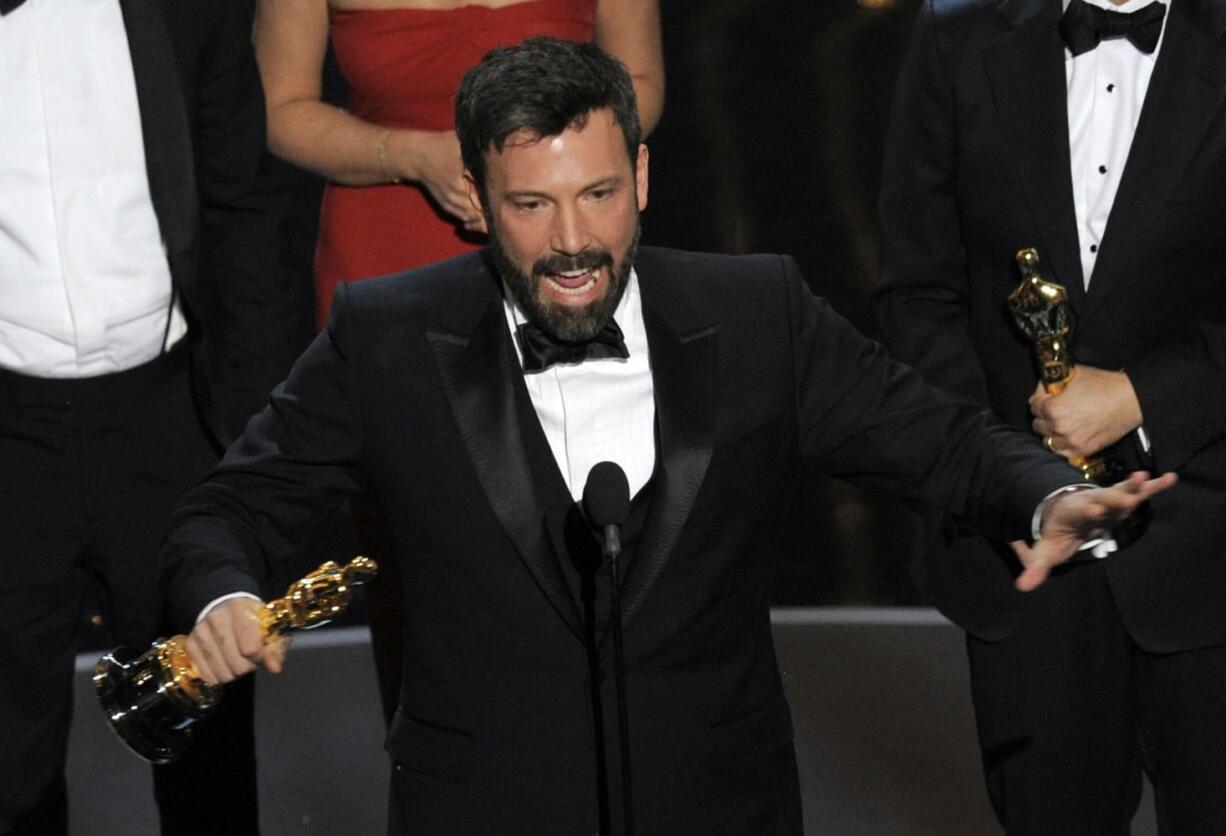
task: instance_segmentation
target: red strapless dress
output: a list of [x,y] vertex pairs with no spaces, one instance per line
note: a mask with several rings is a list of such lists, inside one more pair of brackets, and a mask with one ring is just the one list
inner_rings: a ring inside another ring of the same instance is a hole
[[[438,131],[454,129],[454,96],[463,73],[496,46],[514,44],[532,35],[543,34],[579,41],[590,41],[594,34],[596,0],[531,0],[497,8],[470,5],[448,10],[396,8],[333,11],[330,16],[331,41],[341,72],[349,86],[349,111],[366,121],[390,127]],[[479,247],[484,239],[464,232],[429,201],[424,190],[412,184],[357,187],[328,184],[323,198],[316,258],[316,296],[319,321],[325,320],[337,283],[391,273],[450,257]]]

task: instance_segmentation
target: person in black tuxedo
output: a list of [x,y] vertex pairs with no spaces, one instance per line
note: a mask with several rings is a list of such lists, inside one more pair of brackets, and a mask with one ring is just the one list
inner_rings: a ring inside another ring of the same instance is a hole
[[[155,560],[174,507],[261,405],[292,359],[287,330],[276,202],[261,184],[265,107],[250,47],[250,11],[241,0],[118,0],[111,2],[0,1],[0,52],[3,56],[0,184],[0,501],[0,834],[66,834],[67,792],[64,771],[70,722],[74,655],[89,602],[98,604],[109,639],[133,647],[146,646],[159,632]],[[155,792],[164,833],[258,833],[251,688],[246,682],[182,763],[153,769]],[[212,804],[214,793],[226,793],[227,805]]]
[[[229,681],[260,663],[279,671],[285,647],[263,644],[251,616],[259,602],[225,595],[257,592],[260,566],[291,548],[304,523],[360,489],[372,491],[385,509],[400,570],[405,619],[402,693],[386,745],[393,761],[390,833],[489,833],[800,834],[802,827],[792,728],[772,647],[769,616],[770,559],[792,519],[795,481],[807,468],[887,489],[1001,536],[1025,536],[1040,504],[1045,521],[1026,587],[1087,537],[1172,480],[1138,476],[1110,490],[1062,492],[1078,475],[1027,435],[997,425],[984,413],[942,398],[809,293],[790,259],[777,256],[726,257],[635,246],[649,181],[630,79],[623,67],[593,45],[538,38],[492,52],[464,78],[457,99],[457,123],[471,196],[492,234],[489,249],[402,274],[340,287],[326,328],[219,466],[183,503],[163,556],[163,585],[170,608],[191,631],[187,650],[207,682]],[[608,579],[597,564],[596,542],[576,503],[593,464],[607,460],[622,466],[634,496],[622,532],[622,607],[633,829],[622,815],[623,760],[616,745]]]
[[[1180,485],[1152,502],[1152,521],[1139,540],[1098,561],[1089,556],[1060,572],[1036,596],[1017,596],[1011,583],[1018,564],[1004,541],[951,540],[932,526],[925,545],[927,582],[943,612],[967,630],[974,700],[989,794],[1008,833],[1126,833],[1140,797],[1142,767],[1153,782],[1162,833],[1226,833],[1226,720],[1220,708],[1226,696],[1226,332],[1226,239],[1220,233],[1220,206],[1226,195],[1226,1],[1206,0],[1113,4],[1104,0],[926,0],[898,86],[883,175],[879,321],[892,352],[958,400],[991,408],[1002,420],[1031,430],[1071,460],[1107,450],[1130,465],[1180,473]],[[1014,253],[1037,247],[1045,276],[1066,287],[1074,316],[1074,377],[1062,394],[1048,395],[1037,384],[1031,345],[1010,323],[1006,297],[1020,280]]]

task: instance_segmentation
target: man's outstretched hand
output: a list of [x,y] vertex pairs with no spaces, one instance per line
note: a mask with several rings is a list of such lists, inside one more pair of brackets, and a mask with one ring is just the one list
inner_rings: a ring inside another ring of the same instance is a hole
[[1014,584],[1020,591],[1031,591],[1043,583],[1054,566],[1071,558],[1086,541],[1110,536],[1113,529],[1147,499],[1173,486],[1178,478],[1173,472],[1151,479],[1146,472],[1134,472],[1129,478],[1110,487],[1073,491],[1059,495],[1050,502],[1044,513],[1040,538],[1030,547],[1014,546],[1025,568]]

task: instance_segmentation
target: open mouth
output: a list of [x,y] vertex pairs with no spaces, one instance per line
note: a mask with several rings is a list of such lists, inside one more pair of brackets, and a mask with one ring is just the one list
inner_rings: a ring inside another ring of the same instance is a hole
[[553,273],[549,272],[543,273],[543,277],[549,281],[555,292],[567,296],[581,296],[594,288],[600,277],[600,267],[591,267]]

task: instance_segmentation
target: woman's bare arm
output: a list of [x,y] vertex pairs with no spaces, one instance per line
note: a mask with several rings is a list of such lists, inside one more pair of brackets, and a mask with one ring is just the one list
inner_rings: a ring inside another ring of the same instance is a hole
[[643,135],[647,136],[657,125],[663,110],[665,77],[658,0],[598,0],[595,36],[595,42],[601,49],[619,59],[628,69],[634,83]]
[[464,190],[458,147],[454,133],[393,129],[369,123],[321,101],[321,75],[328,37],[328,0],[257,0],[254,42],[267,102],[269,147],[275,155],[345,185],[368,185],[408,180],[421,183],[447,212],[467,223],[478,220]]

